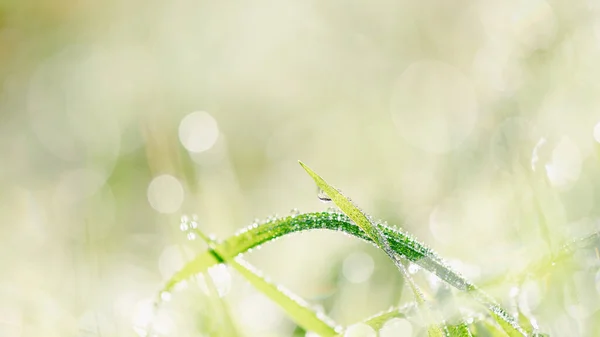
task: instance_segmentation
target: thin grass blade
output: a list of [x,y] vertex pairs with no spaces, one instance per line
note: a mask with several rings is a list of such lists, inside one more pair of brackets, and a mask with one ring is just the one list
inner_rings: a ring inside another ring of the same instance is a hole
[[233,258],[221,253],[219,248],[215,241],[211,239],[200,230],[194,229],[193,231],[206,242],[216,260],[221,261],[228,264],[244,277],[254,287],[280,306],[293,321],[307,331],[311,331],[325,337],[332,337],[338,335],[342,328],[335,328],[336,324],[329,318],[325,315],[312,310],[308,304],[300,297],[283,287],[266,280],[256,269],[240,257]]

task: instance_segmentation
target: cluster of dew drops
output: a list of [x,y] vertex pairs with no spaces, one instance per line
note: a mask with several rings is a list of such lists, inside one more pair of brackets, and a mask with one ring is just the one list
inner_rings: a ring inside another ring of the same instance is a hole
[[180,229],[182,232],[186,233],[186,236],[188,240],[192,241],[196,239],[198,235],[194,232],[198,227],[199,223],[198,222],[198,216],[195,214],[192,215],[191,218],[187,215],[186,216],[185,214],[181,216]]

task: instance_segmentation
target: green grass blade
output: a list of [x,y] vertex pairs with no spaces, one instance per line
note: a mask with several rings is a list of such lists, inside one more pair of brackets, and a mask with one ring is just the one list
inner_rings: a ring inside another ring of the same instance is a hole
[[447,332],[446,336],[449,337],[472,337],[472,335],[466,323],[462,322],[462,323],[455,325],[448,325],[447,328]]
[[476,322],[473,326],[475,327],[476,336],[502,337],[506,337],[506,333],[501,329],[495,325],[491,322],[483,320],[485,321]]
[[332,337],[338,335],[342,328],[335,329],[336,324],[328,317],[311,309],[309,305],[300,297],[283,287],[266,280],[256,269],[240,257],[233,258],[221,253],[218,245],[201,231],[197,229],[191,230],[204,240],[209,247],[212,255],[218,260],[227,263],[245,278],[254,287],[280,306],[293,321],[307,331],[311,331],[325,337]]
[[394,254],[382,233],[368,218],[358,207],[353,204],[351,200],[346,197],[335,188],[330,185],[322,178],[311,169],[299,160],[299,163],[314,181],[319,188],[328,195],[331,200],[352,220],[363,230],[374,243],[385,251],[395,261]]
[[[406,269],[397,253],[393,251],[386,237],[378,227],[370,220],[366,214],[362,211],[347,197],[338,190],[329,184],[321,177],[306,165],[299,160],[299,163],[314,181],[320,190],[324,192],[340,209],[343,212],[361,228],[374,243],[387,254],[404,276],[417,302],[424,305],[421,306],[427,321],[433,322],[433,316],[425,302],[423,294]],[[438,326],[433,325],[428,328],[428,333],[430,337],[443,337],[443,332]]]
[[[403,273],[407,274],[404,267],[391,248],[386,237],[381,232],[358,207],[353,204],[352,201],[337,190],[311,169],[299,160],[300,164],[314,181],[321,190],[325,192],[336,205],[367,234],[372,241],[379,247],[385,251]],[[483,293],[472,285],[472,290],[476,298],[487,306],[493,316],[511,337],[525,336],[524,330],[520,327],[516,321],[497,305],[493,299]],[[418,301],[423,302],[422,295],[413,283],[411,287]],[[429,336],[436,336],[439,334],[434,327],[429,329]]]
[[[408,311],[408,306],[401,308],[393,308],[380,313],[373,316],[363,321],[363,322],[371,327],[376,331],[378,331],[384,326],[386,322],[394,318],[406,318],[406,311]],[[416,306],[415,302],[412,307]]]
[[[274,219],[261,224],[253,224],[221,243],[216,244],[221,255],[217,255],[214,251],[209,250],[200,254],[179,271],[165,284],[163,291],[171,291],[176,284],[206,270],[213,265],[224,262],[223,257],[232,258],[251,249],[283,236],[296,232],[320,229],[324,229],[344,232],[371,243],[373,242],[364,232],[345,215],[326,212],[316,212]],[[377,226],[387,238],[392,250],[437,276],[450,285],[462,291],[467,291],[486,306],[501,319],[513,319],[488,297],[484,295],[472,284],[445,264],[443,260],[434,252],[423,244],[406,233],[382,224],[377,224]]]
[[[372,243],[371,239],[345,215],[341,214],[325,212],[315,212],[274,219],[260,224],[256,223],[240,231],[223,242],[216,244],[221,255],[228,258],[234,257],[247,251],[259,247],[268,242],[292,233],[321,229],[343,232]],[[408,234],[382,224],[376,224],[389,241],[392,250],[436,275],[441,279],[456,288],[465,291],[471,289],[472,285],[460,275],[451,269],[431,250]],[[165,285],[164,290],[169,291],[178,283],[204,271],[211,266],[224,262],[222,257],[209,250],[198,255],[173,276]]]

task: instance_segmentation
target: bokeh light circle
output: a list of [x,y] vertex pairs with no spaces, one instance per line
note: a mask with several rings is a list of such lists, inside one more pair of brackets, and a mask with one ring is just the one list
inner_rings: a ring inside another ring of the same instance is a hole
[[385,323],[379,332],[379,337],[389,337],[404,336],[408,337],[412,336],[413,331],[411,323],[408,320],[400,318],[392,318]]
[[219,135],[219,129],[216,121],[209,113],[202,111],[197,111],[186,115],[181,121],[179,127],[179,138],[181,143],[188,151],[196,153],[203,152],[213,147],[217,140]]
[[359,323],[348,327],[344,335],[344,337],[376,337],[377,335],[376,331],[371,327],[368,325],[363,323]]
[[154,209],[160,213],[173,213],[179,210],[184,198],[184,191],[180,182],[174,177],[167,174],[166,174],[155,177],[149,184],[147,192],[147,197],[149,202],[153,209]]

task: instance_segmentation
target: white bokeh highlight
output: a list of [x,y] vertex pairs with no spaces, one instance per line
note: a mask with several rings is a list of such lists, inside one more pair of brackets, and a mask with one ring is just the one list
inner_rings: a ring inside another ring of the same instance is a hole
[[393,318],[388,320],[379,331],[379,336],[382,337],[399,337],[397,336],[409,337],[413,335],[413,331],[411,323],[407,320],[402,318]]
[[147,191],[147,197],[151,207],[160,213],[164,213],[166,214],[173,213],[179,210],[184,199],[184,191],[182,186],[178,179],[168,174],[164,174],[156,177],[149,184]]
[[593,136],[596,142],[599,143],[600,143],[600,122],[598,122],[594,127],[593,132]]
[[363,323],[359,323],[351,326],[347,328],[346,332],[344,333],[344,337],[376,337],[377,335],[376,331],[371,327],[368,325]]
[[202,111],[197,111],[187,115],[180,121],[178,133],[181,144],[189,151],[194,153],[198,153],[206,151],[213,147],[219,136],[219,129],[216,121],[209,113]]
[[213,282],[219,296],[222,297],[226,296],[229,292],[231,290],[232,282],[231,274],[227,265],[220,264],[211,267],[208,269],[208,273],[210,276]]
[[581,173],[583,158],[577,144],[567,137],[563,137],[555,147],[552,152],[552,158],[551,162],[545,165],[546,173],[550,182],[554,187],[563,188],[567,188],[577,181]]
[[352,283],[362,283],[368,280],[371,276],[374,270],[374,262],[371,256],[363,252],[357,252],[353,253],[344,259],[342,268],[343,274],[346,279]]

